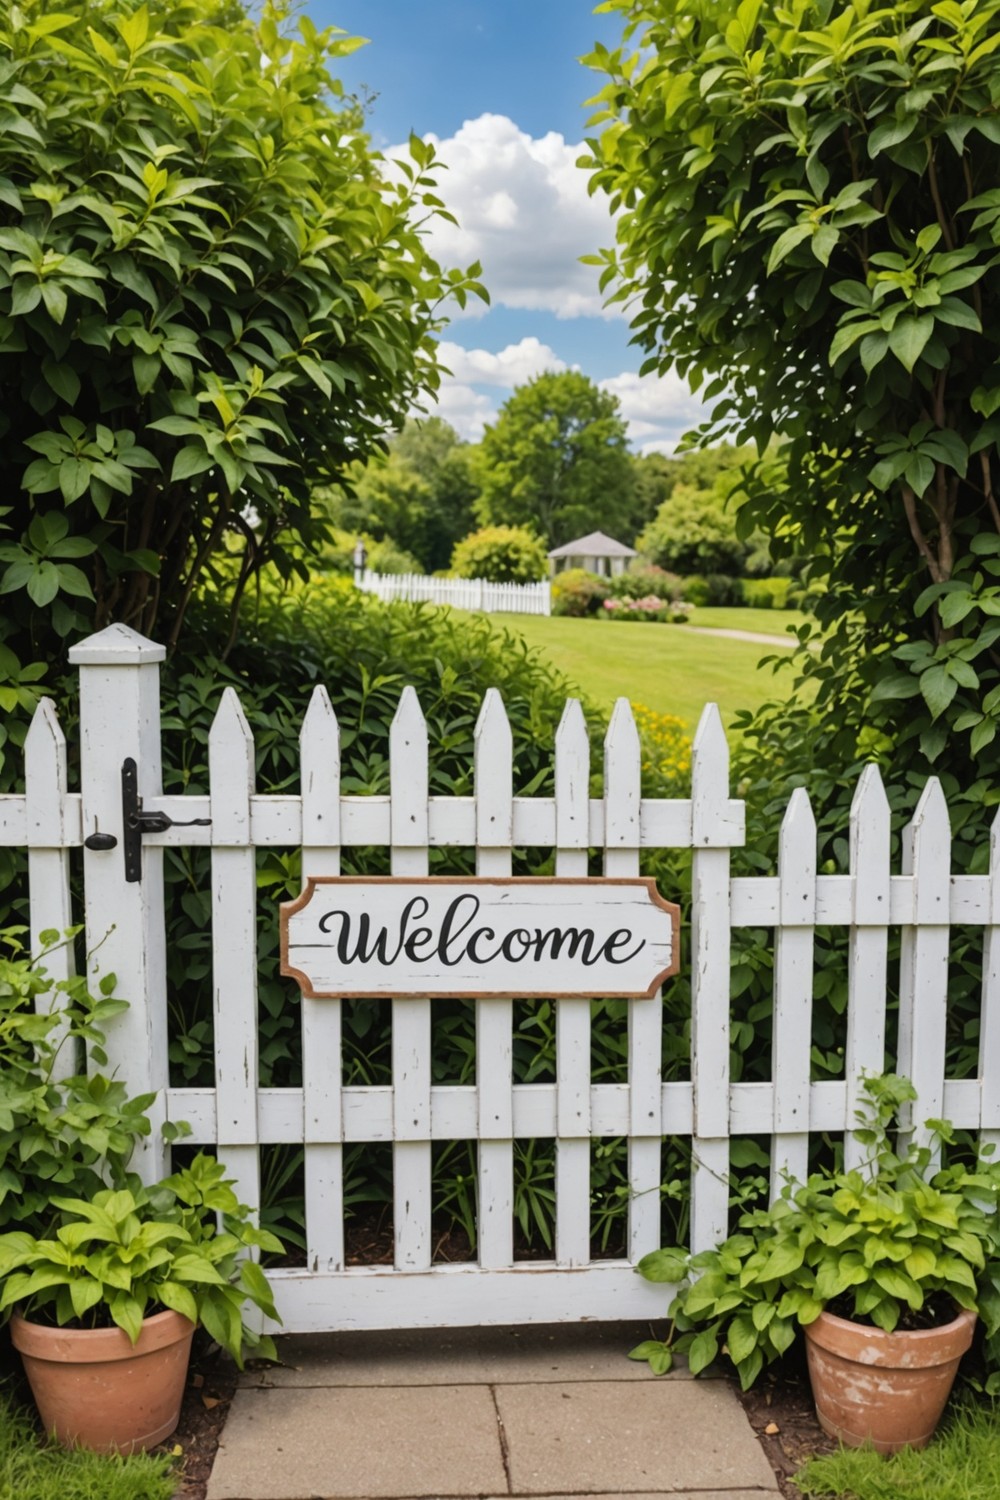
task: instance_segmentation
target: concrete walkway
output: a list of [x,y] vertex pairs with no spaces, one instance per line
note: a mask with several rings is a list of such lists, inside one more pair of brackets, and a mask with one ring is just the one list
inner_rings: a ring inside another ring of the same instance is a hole
[[427,1500],[544,1496],[548,1500],[625,1496],[632,1500],[766,1500],[779,1495],[778,1484],[731,1388],[724,1380],[676,1374],[655,1380],[644,1365],[626,1360],[626,1351],[650,1333],[644,1324],[295,1336],[278,1340],[285,1366],[245,1375],[233,1403],[208,1489],[208,1500]]

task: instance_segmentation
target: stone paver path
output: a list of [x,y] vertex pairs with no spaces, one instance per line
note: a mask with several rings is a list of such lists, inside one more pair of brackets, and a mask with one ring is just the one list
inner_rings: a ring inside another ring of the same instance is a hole
[[208,1500],[499,1500],[513,1496],[565,1500],[619,1496],[637,1500],[775,1500],[779,1487],[731,1388],[723,1379],[692,1379],[680,1372],[658,1380],[624,1355],[650,1331],[643,1325],[594,1325],[563,1327],[294,1336],[278,1341],[285,1366],[244,1376],[231,1410],[208,1490]]

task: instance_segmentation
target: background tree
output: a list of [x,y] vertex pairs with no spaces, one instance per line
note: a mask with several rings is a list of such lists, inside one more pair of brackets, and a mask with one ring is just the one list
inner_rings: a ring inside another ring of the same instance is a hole
[[742,573],[748,546],[736,534],[735,515],[727,507],[726,496],[717,489],[698,489],[685,483],[673,487],[670,498],[663,502],[652,521],[644,528],[637,541],[638,550],[659,566],[681,575],[713,573],[736,575]]
[[295,35],[282,29],[285,8],[268,0],[254,19],[234,0],[68,0],[55,11],[42,0],[0,0],[0,79],[6,112],[0,137],[0,462],[6,539],[0,549],[6,642],[0,665],[9,693],[22,691],[24,661],[59,654],[61,637],[118,620],[176,643],[195,589],[208,577],[232,600],[231,630],[242,589],[264,562],[293,567],[289,543],[315,539],[309,492],[317,481],[339,482],[348,464],[377,450],[420,392],[436,385],[433,338],[443,297],[477,289],[461,272],[444,273],[428,255],[416,223],[434,212],[431,148],[413,138],[409,162],[387,175],[327,66],[358,43],[300,17]]
[[481,492],[475,512],[484,523],[503,522],[530,526],[542,534],[553,547],[597,529],[632,537],[636,526],[635,480],[618,399],[578,372],[546,373],[516,389],[502,407],[496,423],[487,427],[480,447]]
[[608,77],[596,121],[606,126],[590,144],[592,179],[617,210],[617,249],[600,257],[615,299],[639,306],[631,324],[649,370],[675,368],[722,398],[701,436],[706,442],[730,432],[764,450],[774,433],[785,437],[785,485],[750,476],[740,524],[767,529],[778,552],[802,545],[828,588],[818,610],[833,634],[802,666],[818,693],[815,713],[798,708],[772,722],[774,754],[848,767],[857,754],[879,753],[909,770],[928,769],[949,745],[948,767],[981,804],[996,769],[1000,703],[1000,510],[996,493],[1000,423],[1000,282],[995,273],[1000,224],[1000,7],[995,0],[966,5],[903,0],[877,8],[834,1],[607,0],[625,21],[626,48],[589,59]]
[[656,451],[633,457],[637,513],[643,526],[653,519],[662,503],[670,498],[678,484],[700,490],[712,490],[719,475],[736,467],[752,455],[747,451],[741,451],[724,442],[714,447],[694,448],[668,455]]
[[452,427],[440,417],[433,417],[420,421],[408,420],[400,433],[390,438],[385,459],[377,455],[366,465],[351,467],[352,488],[328,487],[313,493],[336,526],[382,539],[389,538],[416,557],[426,571],[447,568],[454,544],[474,525],[474,502],[479,493],[473,445],[462,442]]

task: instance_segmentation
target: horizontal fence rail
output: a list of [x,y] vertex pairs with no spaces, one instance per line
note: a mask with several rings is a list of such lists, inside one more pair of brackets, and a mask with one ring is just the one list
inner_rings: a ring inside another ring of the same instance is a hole
[[413,574],[403,575],[381,574],[365,570],[360,576],[359,587],[384,601],[432,602],[474,612],[546,615],[551,614],[551,586],[547,580],[528,584],[496,583],[481,579],[439,578]]
[[[729,852],[744,841],[744,805],[729,794],[729,754],[718,710],[707,707],[694,740],[689,799],[642,799],[640,742],[629,704],[619,699],[603,747],[603,797],[591,795],[592,753],[580,704],[568,702],[554,742],[554,796],[514,798],[511,731],[499,693],[487,693],[475,732],[473,797],[429,797],[427,729],[414,691],[405,688],[391,729],[389,796],[342,795],[338,722],[325,688],[316,687],[301,724],[301,794],[267,795],[254,790],[254,738],[233,688],[224,689],[209,740],[209,796],[163,796],[160,775],[158,647],[115,625],[73,649],[81,680],[81,791],[69,790],[65,739],[51,704],[41,703],[26,741],[26,793],[0,797],[0,844],[27,847],[32,940],[73,922],[69,854],[95,831],[116,837],[115,849],[84,849],[84,919],[93,980],[113,971],[130,1010],[109,1028],[109,1057],[133,1092],[158,1090],[157,1118],[190,1123],[193,1142],[215,1146],[248,1203],[260,1201],[261,1145],[290,1142],[304,1148],[307,1265],[273,1273],[285,1327],[302,1331],[659,1316],[665,1296],[633,1273],[636,1260],[659,1243],[662,1138],[691,1141],[691,1244],[702,1250],[727,1232],[730,1140],[737,1135],[770,1139],[772,1191],[806,1172],[811,1134],[842,1137],[848,1163],[863,1157],[854,1132],[862,1076],[884,1066],[889,930],[902,931],[896,1068],[914,1079],[920,1105],[905,1127],[921,1139],[924,1119],[937,1116],[1000,1143],[1000,819],[993,832],[988,874],[951,876],[949,816],[938,781],[929,781],[905,835],[901,871],[890,869],[890,812],[878,770],[866,767],[851,805],[848,872],[818,875],[814,816],[805,792],[794,793],[781,826],[777,875],[732,878]],[[664,1010],[657,1001],[627,1000],[627,1082],[600,1082],[592,1077],[590,1000],[556,1001],[555,1081],[514,1083],[512,1000],[475,999],[476,1077],[466,1084],[441,1084],[432,1077],[432,1000],[392,999],[391,1084],[345,1086],[342,1069],[344,1000],[302,998],[302,1087],[259,1088],[256,850],[302,848],[303,875],[337,875],[347,846],[384,846],[395,877],[426,876],[431,849],[475,847],[478,875],[509,876],[515,847],[552,849],[557,876],[585,877],[597,848],[606,876],[636,877],[649,849],[689,849],[693,876],[686,968],[691,987],[691,1077],[665,1081],[660,1070]],[[162,870],[163,848],[188,845],[211,849],[214,1084],[171,1088],[167,1073],[167,1001]],[[774,930],[772,1081],[742,1082],[730,1079],[731,932],[744,927]],[[345,1267],[344,1147],[359,1142],[392,1147],[394,1265]],[[477,1261],[450,1265],[433,1263],[431,1181],[435,1142],[475,1141],[478,1155]],[[975,1079],[946,1077],[949,927],[982,927],[985,938],[979,1067]],[[555,1140],[555,1244],[550,1262],[515,1262],[513,1142]],[[816,928],[846,931],[848,990],[843,1036],[844,1078],[816,1082],[810,1074]],[[628,1141],[628,1254],[616,1260],[592,1260],[590,1182],[592,1144],[603,1137]],[[172,827],[143,838],[142,881],[125,880],[120,767],[125,755],[136,760],[143,809],[210,824]],[[166,1170],[168,1153],[156,1132],[139,1165],[147,1179]]]

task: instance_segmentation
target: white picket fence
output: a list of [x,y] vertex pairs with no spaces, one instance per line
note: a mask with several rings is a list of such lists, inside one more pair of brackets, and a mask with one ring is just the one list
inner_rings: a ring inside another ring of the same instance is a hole
[[398,575],[381,574],[365,570],[360,578],[359,587],[384,601],[403,600],[411,602],[430,602],[476,612],[549,615],[551,611],[551,587],[548,581],[525,584],[495,583],[480,579],[440,578],[414,574]]
[[[782,824],[777,875],[730,878],[730,849],[743,841],[744,804],[729,797],[727,746],[717,710],[707,707],[694,740],[691,798],[653,801],[640,796],[640,745],[629,705],[619,700],[604,745],[604,797],[590,797],[591,750],[580,706],[569,701],[555,740],[555,797],[513,797],[511,732],[499,694],[486,694],[475,737],[475,796],[428,797],[428,735],[415,693],[405,689],[391,729],[389,796],[341,796],[338,726],[325,688],[316,687],[301,724],[301,794],[256,794],[253,737],[233,688],[224,691],[209,743],[210,796],[162,795],[158,674],[162,649],[117,625],[72,648],[80,672],[81,792],[68,789],[65,740],[50,703],[38,708],[26,745],[26,794],[0,797],[0,844],[28,847],[32,936],[71,923],[69,856],[94,832],[113,834],[116,849],[83,849],[86,933],[94,981],[113,970],[132,1008],[110,1028],[110,1058],[134,1091],[159,1090],[155,1121],[187,1120],[196,1142],[215,1145],[249,1203],[258,1199],[261,1143],[304,1144],[308,1267],[274,1273],[285,1328],[306,1331],[661,1316],[666,1292],[634,1275],[634,1262],[659,1242],[662,1136],[691,1138],[693,1245],[709,1247],[726,1230],[730,1136],[771,1136],[773,1184],[805,1170],[810,1131],[843,1136],[849,1162],[862,1151],[851,1133],[862,1073],[882,1070],[885,1032],[888,929],[903,929],[897,1066],[920,1090],[916,1122],[936,1115],[1000,1141],[1000,830],[994,827],[988,875],[951,877],[948,815],[939,783],[930,780],[906,834],[902,872],[890,872],[889,810],[878,772],[869,766],[860,779],[851,814],[849,873],[817,875],[815,824],[805,793],[795,793]],[[628,1082],[596,1084],[591,1077],[589,1000],[558,1000],[556,1082],[512,1084],[512,1002],[476,999],[476,1083],[437,1085],[431,1076],[431,1001],[392,1000],[392,1085],[344,1087],[341,1072],[341,1005],[330,999],[302,1000],[303,1087],[258,1088],[255,855],[259,848],[302,848],[305,872],[336,875],[344,846],[388,846],[394,875],[425,875],[430,848],[475,846],[479,875],[509,875],[514,847],[554,848],[557,875],[587,875],[589,849],[602,848],[605,874],[633,878],[649,848],[690,848],[694,870],[689,949],[693,1020],[691,1079],[664,1083],[660,1072],[662,1007],[647,1000],[628,1001]],[[210,846],[215,1033],[214,1088],[172,1088],[168,1084],[162,850],[182,844]],[[744,926],[775,929],[773,1082],[730,1082],[730,932]],[[351,1142],[390,1142],[393,1153],[395,1265],[344,1267],[343,1148]],[[479,1142],[478,1263],[431,1265],[431,1143]],[[959,1081],[944,1076],[950,923],[986,929],[979,1076]],[[850,948],[844,1079],[813,1083],[810,1072],[814,928],[847,928]],[[513,1263],[513,1143],[524,1138],[556,1139],[556,1251],[551,1262]],[[627,1258],[590,1262],[590,1171],[592,1138],[627,1137],[630,1189]],[[123,878],[121,764],[135,758],[144,810],[210,822],[145,836],[140,883]],[[147,1178],[166,1169],[167,1153],[156,1132],[140,1164]]]

